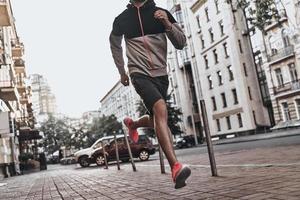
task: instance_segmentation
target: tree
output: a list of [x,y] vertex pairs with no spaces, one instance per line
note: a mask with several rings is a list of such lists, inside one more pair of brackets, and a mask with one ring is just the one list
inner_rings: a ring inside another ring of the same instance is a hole
[[102,117],[95,119],[94,120],[92,125],[88,131],[87,134],[87,141],[89,145],[92,145],[95,141],[104,136],[114,135],[113,134],[115,130],[117,133],[122,132],[122,123],[118,121],[117,120],[116,116],[112,115],[111,116],[107,116],[103,115]]
[[[275,20],[279,22],[279,20],[281,17],[276,6],[276,4],[274,0],[255,0],[251,1],[247,0],[237,0],[236,8],[238,9],[242,9],[242,11],[243,11],[247,21],[252,25],[257,28],[265,34],[265,28],[266,26],[271,24],[273,20]],[[227,0],[227,3],[231,4],[231,5],[234,11],[232,0]],[[281,0],[280,3],[282,4]]]
[[181,135],[183,132],[178,124],[183,121],[182,120],[181,117],[183,113],[182,112],[179,108],[175,107],[173,101],[171,99],[171,92],[167,97],[166,101],[168,112],[168,125],[171,131],[171,132],[174,136],[177,135]]
[[40,131],[44,133],[43,144],[44,147],[46,151],[47,152],[51,154],[60,149],[61,146],[71,147],[71,135],[68,127],[64,120],[58,120],[52,116],[49,116],[49,119],[41,125]]
[[[166,100],[166,104],[168,111],[168,125],[173,135],[179,135],[183,133],[179,125],[179,122],[182,122],[181,116],[183,114],[180,109],[174,106],[174,104],[171,99],[172,96],[171,95],[172,93],[168,94]],[[144,105],[142,101],[139,101],[138,103],[137,112],[138,112],[140,117],[146,114],[147,112],[147,110]],[[155,135],[154,130],[152,129],[148,129],[144,128],[143,131],[148,135],[151,137],[154,137]]]

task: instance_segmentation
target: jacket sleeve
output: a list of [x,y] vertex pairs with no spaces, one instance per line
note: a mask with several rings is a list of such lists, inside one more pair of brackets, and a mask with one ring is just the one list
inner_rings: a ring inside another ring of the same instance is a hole
[[122,42],[123,36],[117,36],[112,33],[110,35],[109,41],[110,39],[110,46],[112,54],[115,64],[118,69],[120,75],[125,74],[124,64],[123,51],[122,46]]
[[125,74],[124,63],[123,53],[122,44],[123,34],[119,25],[117,17],[114,21],[113,25],[113,29],[110,35],[109,39],[110,43],[110,47],[115,64],[118,69],[120,75]]
[[174,23],[173,22],[172,27],[170,30],[166,30],[166,32],[167,36],[176,49],[183,49],[186,44],[186,39],[185,35],[183,31],[178,23]]

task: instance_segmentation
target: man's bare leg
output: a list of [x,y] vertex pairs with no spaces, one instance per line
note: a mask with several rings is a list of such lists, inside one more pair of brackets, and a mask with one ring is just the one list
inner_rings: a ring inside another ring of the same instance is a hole
[[174,152],[173,145],[170,134],[170,131],[168,125],[168,116],[167,107],[165,101],[161,99],[155,103],[153,107],[154,119],[154,126],[156,134],[158,138],[159,143],[171,167],[178,161]]
[[156,120],[155,120],[148,115],[145,115],[138,119],[134,121],[133,120],[132,128],[136,129],[141,127],[145,127],[154,128],[154,121],[158,121],[156,124],[155,131],[158,138],[158,140],[166,156],[171,167],[172,167],[175,162],[177,162],[174,149],[173,146],[172,138],[172,134],[167,124],[168,120],[167,108],[164,101],[163,100],[159,100],[154,106],[153,110],[154,114],[154,118],[158,119]]
[[132,128],[136,128],[135,129],[143,127],[154,128],[154,123],[152,118],[148,115],[146,115],[142,116],[142,117],[138,119],[133,121]]

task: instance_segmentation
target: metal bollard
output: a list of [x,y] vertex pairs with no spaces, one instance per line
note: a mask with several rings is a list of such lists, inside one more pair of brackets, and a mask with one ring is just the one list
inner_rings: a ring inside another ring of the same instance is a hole
[[136,172],[136,168],[133,158],[131,148],[128,141],[126,127],[123,132],[124,132],[125,141],[127,146],[128,151],[131,161],[132,167],[134,172]]
[[163,174],[167,173],[165,172],[164,157],[163,152],[160,145],[158,145],[159,155],[160,161],[161,173]]
[[213,146],[211,138],[209,126],[207,114],[206,108],[204,100],[200,100],[201,112],[202,110],[203,125],[205,130],[207,146],[208,150],[208,152],[210,163],[211,168],[212,176],[218,176],[216,163],[215,159]]
[[102,149],[104,157],[105,164],[105,168],[103,169],[108,169],[108,164],[106,155],[105,146],[102,141],[101,143]]
[[114,130],[114,134],[115,148],[116,152],[117,166],[118,170],[120,170],[120,166],[119,157],[118,145],[116,136],[116,132]]

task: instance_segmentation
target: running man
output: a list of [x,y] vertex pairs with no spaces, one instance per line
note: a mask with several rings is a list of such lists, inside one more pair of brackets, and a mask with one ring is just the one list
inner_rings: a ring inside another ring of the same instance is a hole
[[167,10],[157,7],[154,0],[131,0],[127,7],[113,22],[113,29],[110,36],[110,40],[112,55],[120,75],[121,83],[125,86],[129,86],[129,78],[124,68],[123,50],[121,45],[123,37],[125,37],[126,51],[128,61],[127,65],[132,83],[136,91],[140,96],[150,115],[146,115],[134,121],[134,120],[128,117],[124,119],[124,123],[128,128],[130,136],[135,143],[138,139],[137,127],[149,127],[154,128],[160,145],[168,161],[171,168],[173,181],[176,189],[186,186],[186,179],[190,176],[191,172],[190,168],[178,162],[173,148],[171,132],[168,126],[168,113],[166,105],[166,99],[169,82],[167,72],[167,37],[176,49],[182,49],[186,44],[186,38],[180,26],[173,17]]

